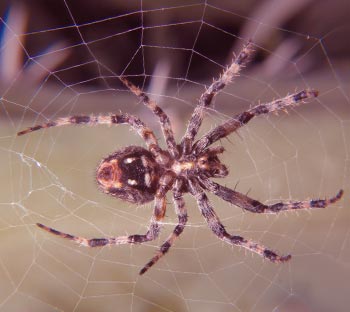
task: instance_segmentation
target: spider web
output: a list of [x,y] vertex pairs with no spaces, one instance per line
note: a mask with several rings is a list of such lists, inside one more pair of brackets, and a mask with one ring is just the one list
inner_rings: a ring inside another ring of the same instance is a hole
[[[349,68],[348,22],[341,2],[317,4],[311,1],[297,1],[292,5],[285,1],[246,2],[212,1],[118,1],[101,3],[59,0],[49,4],[38,0],[30,7],[21,2],[2,4],[0,60],[1,130],[0,267],[0,311],[184,311],[347,311],[349,303],[350,255],[350,159]],[[39,230],[34,224],[39,222],[68,233],[88,237],[105,237],[146,232],[153,205],[135,206],[99,193],[94,180],[95,168],[101,158],[127,145],[144,145],[143,141],[127,127],[66,127],[43,130],[18,138],[15,133],[27,127],[60,117],[78,114],[102,114],[121,111],[139,116],[162,139],[157,119],[119,82],[118,75],[126,75],[156,100],[172,120],[177,140],[181,139],[191,113],[201,93],[221,72],[248,38],[257,46],[255,58],[238,79],[215,98],[213,108],[207,110],[201,134],[233,115],[254,105],[308,87],[320,89],[320,96],[315,100],[283,113],[256,118],[238,132],[221,142],[227,151],[221,158],[230,169],[230,176],[219,182],[266,203],[282,200],[299,200],[334,196],[341,187],[345,192],[344,199],[326,209],[267,215],[252,215],[209,195],[215,209],[229,232],[256,240],[282,254],[293,254],[292,262],[277,266],[239,248],[226,245],[212,235],[191,196],[184,196],[190,217],[188,226],[167,255],[142,277],[137,274],[177,223],[169,195],[167,213],[160,240],[139,246],[118,246],[95,249],[84,248]]]

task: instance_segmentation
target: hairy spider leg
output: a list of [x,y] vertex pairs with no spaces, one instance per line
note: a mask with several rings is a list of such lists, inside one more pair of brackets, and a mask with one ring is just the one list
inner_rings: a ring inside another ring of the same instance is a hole
[[273,101],[267,103],[259,104],[252,108],[235,116],[222,124],[216,127],[210,131],[197,141],[193,146],[193,150],[195,154],[199,154],[207,147],[217,141],[227,136],[246,124],[254,117],[264,114],[270,114],[268,113],[284,110],[290,107],[293,107],[303,102],[307,99],[317,97],[319,91],[311,89],[307,89],[301,91]]
[[35,131],[46,128],[62,126],[73,125],[81,125],[94,126],[98,125],[129,124],[142,138],[145,142],[150,151],[156,157],[160,157],[161,150],[159,146],[156,138],[152,130],[145,125],[140,119],[132,115],[124,114],[110,114],[112,115],[98,116],[92,116],[83,115],[59,118],[53,121],[31,127],[17,133],[18,137],[19,136]]
[[251,42],[248,42],[242,49],[232,62],[224,71],[219,78],[213,81],[213,82],[200,97],[199,102],[194,111],[192,115],[184,135],[181,142],[181,146],[184,154],[190,153],[194,138],[197,134],[202,122],[204,115],[204,109],[210,106],[215,95],[218,93],[237,76],[238,76],[241,70],[249,61],[249,59],[253,52],[253,47]]
[[201,213],[205,219],[209,227],[216,236],[220,239],[232,245],[240,246],[252,251],[274,263],[282,263],[287,261],[291,259],[291,255],[281,256],[273,251],[258,243],[252,240],[243,238],[244,237],[229,234],[225,229],[215,212],[205,193],[201,188],[196,180],[189,180],[190,192],[195,198],[200,209]]
[[175,207],[175,211],[178,217],[178,223],[175,227],[173,231],[166,240],[161,246],[152,259],[141,269],[140,274],[141,275],[143,274],[157,262],[161,257],[167,253],[175,241],[178,236],[180,236],[184,229],[187,222],[187,211],[183,197],[183,193],[180,191],[182,184],[181,180],[177,179],[174,185],[173,192],[173,199]]
[[326,208],[327,206],[336,202],[341,199],[343,193],[343,189],[339,190],[335,196],[328,199],[319,199],[300,201],[293,201],[281,202],[270,205],[266,205],[243,194],[216,183],[205,178],[199,178],[200,184],[208,191],[212,193],[226,201],[235,205],[245,210],[255,213],[277,213],[281,211],[301,209]]
[[126,236],[122,236],[107,238],[95,238],[89,239],[82,237],[76,236],[62,232],[52,228],[39,223],[37,223],[37,226],[50,233],[61,237],[67,239],[74,241],[80,245],[87,247],[101,247],[107,245],[134,244],[140,244],[148,241],[152,241],[156,239],[159,235],[161,228],[162,222],[164,218],[166,209],[166,199],[165,195],[171,188],[174,181],[174,177],[172,173],[165,173],[160,180],[160,185],[155,195],[154,211],[146,234],[137,234]]
[[120,79],[129,90],[134,93],[138,97],[139,97],[146,107],[148,107],[159,119],[161,126],[162,131],[169,151],[172,157],[176,158],[179,156],[179,152],[177,146],[174,136],[170,119],[164,111],[158,106],[156,102],[150,99],[148,95],[124,77],[120,77]]

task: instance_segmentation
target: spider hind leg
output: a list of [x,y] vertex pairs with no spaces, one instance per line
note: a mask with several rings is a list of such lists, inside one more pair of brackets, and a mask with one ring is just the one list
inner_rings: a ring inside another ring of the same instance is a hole
[[52,234],[60,237],[63,238],[74,241],[77,243],[82,246],[91,247],[99,247],[107,245],[112,243],[109,239],[105,238],[101,238],[87,239],[82,237],[76,236],[59,231],[50,227],[44,225],[40,223],[36,223],[37,226],[42,229]]

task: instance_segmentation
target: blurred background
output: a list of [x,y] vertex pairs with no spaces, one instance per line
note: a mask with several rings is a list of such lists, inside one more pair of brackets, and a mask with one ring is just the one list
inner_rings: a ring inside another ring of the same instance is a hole
[[[304,0],[292,1],[104,1],[0,1],[0,160],[2,164],[0,202],[0,311],[273,311],[347,311],[349,305],[350,255],[350,213],[349,208],[350,176],[350,54],[348,4],[346,0],[326,1]],[[281,200],[298,200],[333,196],[342,187],[345,191],[344,199],[327,209],[277,215],[252,215],[210,196],[216,211],[229,231],[258,241],[283,254],[293,254],[292,262],[282,266],[273,265],[250,253],[221,243],[210,232],[189,195],[185,197],[190,217],[187,228],[170,252],[144,277],[136,274],[176,225],[171,195],[161,239],[144,246],[121,246],[91,250],[49,235],[34,226],[39,222],[66,232],[87,237],[104,237],[145,232],[151,215],[152,204],[138,207],[99,193],[94,180],[95,168],[101,158],[126,145],[143,145],[142,140],[126,127],[72,127],[49,129],[17,138],[16,133],[25,128],[64,116],[79,114],[102,114],[123,112],[135,114],[154,130],[160,140],[162,136],[157,120],[119,81],[119,75],[126,76],[155,99],[171,118],[177,140],[181,139],[191,113],[201,93],[219,75],[248,40],[253,40],[256,54],[242,74],[215,99],[213,108],[208,109],[201,134],[233,115],[254,105],[309,87],[320,90],[319,98],[286,113],[258,118],[227,140],[220,142],[227,149],[222,161],[230,168],[231,176],[219,182],[268,204]]]

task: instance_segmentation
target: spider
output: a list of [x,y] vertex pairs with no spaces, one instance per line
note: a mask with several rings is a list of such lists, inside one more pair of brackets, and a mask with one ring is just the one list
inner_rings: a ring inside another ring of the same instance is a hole
[[146,233],[106,238],[95,238],[89,239],[64,233],[39,223],[36,224],[45,231],[88,247],[99,247],[107,245],[132,244],[140,244],[154,240],[159,236],[166,209],[166,195],[168,191],[173,191],[173,200],[178,221],[173,231],[151,259],[138,273],[143,274],[168,252],[176,239],[184,230],[188,218],[183,195],[188,192],[194,197],[202,215],[212,231],[218,238],[231,245],[240,246],[258,254],[274,263],[284,263],[291,259],[291,255],[281,255],[252,240],[228,233],[219,219],[206,195],[206,191],[212,193],[228,202],[252,213],[277,213],[281,211],[312,208],[324,208],[340,199],[344,193],[342,189],[333,197],[326,199],[281,202],[270,205],[264,204],[241,193],[214,182],[209,178],[222,178],[227,176],[229,172],[226,166],[220,162],[218,155],[224,152],[223,146],[210,146],[215,142],[226,137],[248,123],[253,117],[294,107],[308,99],[317,97],[318,91],[311,89],[306,89],[273,101],[255,106],[229,119],[225,122],[215,127],[195,142],[196,136],[203,120],[205,109],[212,105],[214,97],[239,74],[241,70],[248,62],[253,51],[252,43],[248,42],[225,70],[206,90],[200,97],[199,101],[193,112],[186,130],[180,144],[176,143],[169,118],[160,107],[141,90],[124,77],[119,77],[124,85],[133,93],[158,117],[168,150],[161,149],[153,132],[137,117],[126,114],[113,114],[105,116],[74,116],[62,118],[29,128],[17,133],[22,135],[45,128],[69,125],[100,125],[129,124],[143,139],[147,147],[129,146],[113,153],[102,160],[96,171],[96,177],[100,190],[105,193],[134,204],[142,204],[154,201],[153,213]]

